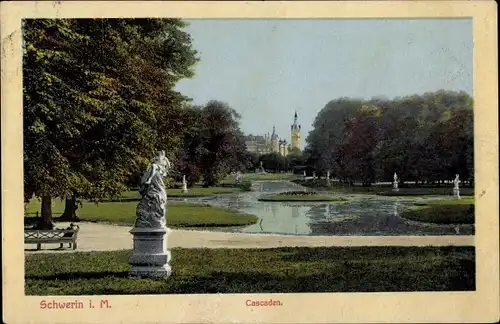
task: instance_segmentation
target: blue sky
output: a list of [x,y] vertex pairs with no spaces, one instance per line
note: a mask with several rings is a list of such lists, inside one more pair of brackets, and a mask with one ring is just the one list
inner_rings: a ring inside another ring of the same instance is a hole
[[388,20],[378,19],[327,20],[305,19],[301,20],[186,20],[191,25],[185,29],[193,37],[193,46],[199,53],[201,59],[196,68],[196,75],[191,79],[181,81],[176,89],[192,98],[195,104],[203,104],[212,99],[224,101],[242,114],[241,127],[245,133],[263,134],[271,131],[274,124],[278,135],[290,141],[289,132],[295,110],[302,128],[302,143],[310,130],[315,117],[328,101],[341,97],[370,98],[376,96],[394,97],[422,93],[441,89],[465,91],[472,95],[473,61],[472,19],[425,20],[421,19]]

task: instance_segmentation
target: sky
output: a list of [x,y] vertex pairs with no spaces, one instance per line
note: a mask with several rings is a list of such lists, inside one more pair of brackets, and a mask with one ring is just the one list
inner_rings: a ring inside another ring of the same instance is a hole
[[224,101],[241,114],[240,127],[247,134],[260,135],[272,131],[273,124],[279,136],[290,142],[290,128],[296,110],[302,130],[302,148],[318,112],[330,101],[340,97],[370,98],[382,96],[389,98],[440,90],[461,90],[473,95],[473,47],[471,19],[412,19],[388,20],[378,19],[326,20],[312,19],[290,20],[239,20],[186,20],[190,25],[184,30],[192,36],[194,48],[199,52],[200,61],[195,68],[195,76],[178,83],[177,90],[193,99],[193,103],[202,105],[211,100]]

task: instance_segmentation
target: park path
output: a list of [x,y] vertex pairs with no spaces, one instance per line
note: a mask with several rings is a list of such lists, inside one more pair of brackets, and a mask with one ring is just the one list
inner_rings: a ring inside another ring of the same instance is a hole
[[[169,234],[168,243],[169,248],[179,247],[186,248],[260,248],[291,247],[312,247],[335,246],[349,247],[360,246],[474,246],[474,236],[470,235],[424,236],[302,236],[259,234],[236,233],[190,230],[173,229]],[[66,248],[59,251],[58,244],[43,244],[41,251],[36,251],[36,245],[25,245],[25,252],[30,253],[59,252],[109,251],[133,248],[132,235],[129,233],[131,226],[122,226],[92,223],[79,223],[80,229],[78,236],[78,247],[76,251]],[[68,223],[58,223],[56,227],[66,227]]]

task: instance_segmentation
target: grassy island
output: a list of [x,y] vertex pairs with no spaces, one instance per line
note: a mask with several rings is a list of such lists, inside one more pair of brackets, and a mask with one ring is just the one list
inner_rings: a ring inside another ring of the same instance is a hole
[[411,220],[430,223],[441,224],[474,224],[475,220],[474,211],[474,197],[467,197],[469,198],[455,199],[441,199],[415,203],[415,206],[409,208],[405,211],[401,213],[401,217]]
[[257,200],[262,201],[289,202],[297,201],[298,202],[319,202],[346,201],[346,199],[341,197],[336,197],[332,195],[324,194],[319,194],[315,192],[293,191],[290,191],[282,193],[269,195],[264,195]]

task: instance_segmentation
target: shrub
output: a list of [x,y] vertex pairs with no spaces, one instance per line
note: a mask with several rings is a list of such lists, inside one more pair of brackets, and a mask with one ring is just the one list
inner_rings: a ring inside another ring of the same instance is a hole
[[243,191],[251,191],[251,189],[252,183],[249,181],[244,181],[240,183],[239,186]]

